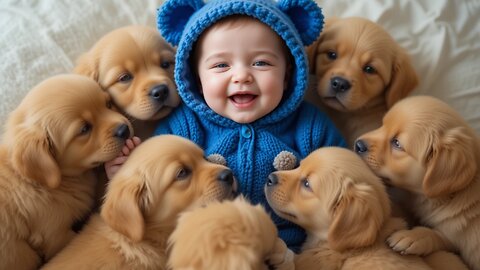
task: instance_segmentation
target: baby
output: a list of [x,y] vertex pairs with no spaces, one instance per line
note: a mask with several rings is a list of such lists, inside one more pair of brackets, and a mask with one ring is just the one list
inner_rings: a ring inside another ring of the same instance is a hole
[[[183,104],[161,122],[155,134],[175,134],[188,138],[202,147],[207,155],[217,154],[225,157],[226,165],[232,169],[239,185],[239,191],[255,204],[262,203],[270,212],[282,238],[290,248],[296,249],[304,242],[305,234],[299,227],[275,215],[268,205],[263,191],[268,175],[275,170],[273,160],[281,151],[288,151],[300,160],[316,149],[323,146],[345,146],[345,142],[330,120],[313,106],[302,101],[307,86],[308,66],[304,48],[317,38],[324,23],[320,8],[312,1],[281,0],[277,2],[270,0],[212,0],[205,4],[199,0],[167,0],[159,10],[158,26],[165,39],[177,47],[175,79]],[[137,144],[130,142],[130,148],[126,147],[126,154]]]

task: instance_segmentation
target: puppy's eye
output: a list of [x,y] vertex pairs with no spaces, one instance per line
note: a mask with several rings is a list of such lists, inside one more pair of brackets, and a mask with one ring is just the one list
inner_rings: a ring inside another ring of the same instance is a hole
[[301,183],[302,187],[308,189],[306,190],[312,191],[310,184],[308,179],[304,179],[300,181],[302,182]]
[[369,74],[373,74],[376,73],[376,69],[373,67],[369,65],[366,65],[363,69],[364,72]]
[[90,124],[91,123],[85,122],[81,128],[79,134],[80,135],[84,135],[88,134],[91,130],[92,129],[92,125]]
[[160,67],[164,69],[166,69],[170,68],[173,64],[172,62],[168,61],[163,61],[160,63]]
[[177,180],[181,180],[185,179],[191,174],[191,170],[190,169],[186,167],[181,167],[183,168],[179,168],[178,172],[177,170],[176,178]]
[[403,148],[401,144],[397,138],[393,138],[391,141],[391,143],[392,147],[398,150],[402,150],[403,152]]
[[127,72],[128,73],[123,73],[118,79],[119,82],[125,82],[123,83],[131,81],[133,79],[133,75],[131,75],[131,74]]
[[333,60],[337,59],[337,53],[334,51],[328,51],[327,53],[327,57],[331,60]]

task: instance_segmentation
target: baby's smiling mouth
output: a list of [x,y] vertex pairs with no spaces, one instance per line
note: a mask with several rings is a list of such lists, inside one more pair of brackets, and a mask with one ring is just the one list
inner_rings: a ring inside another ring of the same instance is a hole
[[229,99],[235,103],[240,105],[247,104],[251,102],[257,98],[257,95],[246,93],[242,94],[235,94],[231,96],[229,96]]

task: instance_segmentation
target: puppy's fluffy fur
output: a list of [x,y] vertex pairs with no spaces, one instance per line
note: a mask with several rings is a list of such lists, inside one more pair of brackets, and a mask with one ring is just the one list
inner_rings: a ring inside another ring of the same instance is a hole
[[180,102],[173,79],[174,57],[174,50],[160,35],[156,29],[144,26],[129,26],[114,30],[103,37],[86,53],[79,57],[74,72],[89,76],[98,82],[111,96],[116,106],[131,120],[134,127],[135,135],[143,139],[151,136],[158,120],[170,113]]
[[36,269],[43,260],[48,260],[69,242],[74,235],[71,227],[74,222],[86,216],[93,204],[95,186],[96,182],[91,169],[116,156],[131,132],[132,128],[125,117],[109,108],[109,98],[92,79],[77,75],[59,75],[41,82],[27,94],[20,104],[9,116],[0,150],[0,268],[5,269]]
[[405,99],[395,105],[384,117],[382,127],[360,137],[356,150],[376,173],[390,184],[407,190],[413,193],[415,197],[412,210],[425,227],[416,227],[411,230],[395,233],[389,240],[390,245],[397,251],[408,254],[426,254],[442,249],[457,250],[472,269],[480,269],[480,177],[480,144],[478,136],[472,128],[468,126],[461,116],[445,103],[433,97],[417,96]]
[[405,223],[400,219],[391,217],[388,197],[382,182],[354,152],[340,148],[333,147],[318,149],[302,160],[299,167],[295,170],[274,172],[270,175],[265,189],[267,200],[277,214],[303,227],[307,233],[307,239],[302,249],[302,253],[294,260],[297,269],[415,269],[430,269],[426,263],[419,257],[409,255],[403,256],[390,249],[385,243],[385,239],[394,231],[405,228]]
[[389,107],[400,99],[408,95],[418,84],[418,79],[405,50],[399,46],[383,28],[374,22],[361,18],[352,17],[348,18],[330,18],[326,20],[325,28],[318,40],[307,49],[311,71],[314,75],[312,86],[306,94],[306,99],[325,110],[335,123],[351,146],[359,135],[379,127],[383,116]]
[[167,240],[174,228],[179,213],[205,204],[209,202],[230,197],[234,189],[232,172],[224,166],[208,162],[203,155],[203,151],[191,141],[172,135],[164,135],[150,138],[137,147],[131,154],[128,159],[110,182],[100,214],[94,216],[84,230],[61,252],[46,265],[44,269],[165,269]]
[[277,237],[277,230],[273,222],[262,206],[258,205],[254,206],[241,197],[231,201],[213,203],[204,208],[199,208],[190,212],[186,212],[179,218],[178,225],[168,241],[171,247],[169,265],[173,270],[184,269],[200,270],[247,269],[255,270],[268,269],[268,265],[275,266],[275,269],[294,269],[293,260],[293,252],[289,251],[281,239]]

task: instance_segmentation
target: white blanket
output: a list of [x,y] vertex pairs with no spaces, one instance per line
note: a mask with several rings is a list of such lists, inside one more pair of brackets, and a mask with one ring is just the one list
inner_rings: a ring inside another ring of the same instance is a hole
[[[86,1],[48,0],[37,1],[21,0],[2,0],[0,4],[0,46],[1,50],[0,69],[3,79],[0,85],[0,123],[4,123],[8,113],[16,107],[27,91],[44,79],[56,74],[70,72],[78,56],[89,49],[101,36],[116,28],[131,24],[155,25],[156,8],[164,1],[158,0],[112,0]],[[401,0],[317,0],[326,17],[333,16],[343,17],[350,16],[359,16],[369,18],[385,27],[397,41],[410,52],[421,82],[413,94],[424,94],[436,96],[447,102],[460,112],[480,134],[480,0],[455,1],[447,0]]]

